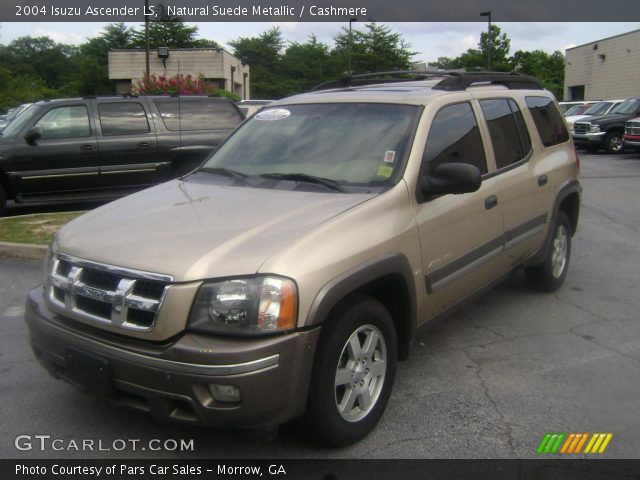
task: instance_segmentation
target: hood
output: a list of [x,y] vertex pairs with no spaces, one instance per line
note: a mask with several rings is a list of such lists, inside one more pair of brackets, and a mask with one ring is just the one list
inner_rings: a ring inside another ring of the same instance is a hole
[[218,185],[206,177],[192,176],[187,181],[175,180],[143,191],[106,205],[75,219],[60,230],[57,237],[59,251],[82,258],[121,267],[172,275],[177,282],[256,273],[267,259],[321,223],[375,196],[371,194],[320,193]]
[[589,122],[593,124],[611,123],[620,122],[624,122],[633,116],[629,114],[606,114],[608,115],[594,116],[580,121],[583,122]]

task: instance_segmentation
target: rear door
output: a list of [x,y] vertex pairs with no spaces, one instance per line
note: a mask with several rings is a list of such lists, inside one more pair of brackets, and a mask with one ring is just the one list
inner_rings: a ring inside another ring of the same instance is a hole
[[542,240],[546,225],[550,217],[552,190],[551,174],[548,169],[552,158],[545,160],[542,155],[534,156],[531,139],[520,107],[514,99],[502,97],[480,98],[479,102],[486,125],[496,169],[490,176],[498,181],[497,194],[504,220],[505,242],[505,251],[509,267],[514,267],[522,262]]
[[174,178],[189,172],[199,165],[220,143],[225,140],[244,119],[242,114],[237,107],[225,98],[193,96],[195,97],[170,97],[156,98],[152,100],[159,113],[155,123],[158,131],[158,146],[160,158],[171,162],[171,170],[167,172],[168,177]]
[[157,152],[158,144],[155,132],[151,127],[150,113],[144,100],[128,99],[106,99],[98,99],[94,105],[98,131],[98,155],[102,188],[115,189],[137,187],[142,187],[160,182],[165,178],[160,174],[165,166],[158,158]]
[[[64,196],[68,194],[89,190],[99,182],[99,170],[97,162],[97,143],[94,125],[90,117],[89,106],[87,100],[77,100],[64,105],[53,103],[45,108],[28,123],[16,139],[14,154],[15,166],[11,175],[15,184],[15,189],[25,199],[31,196],[50,195]],[[42,136],[30,145],[23,136],[33,127],[39,128]]]

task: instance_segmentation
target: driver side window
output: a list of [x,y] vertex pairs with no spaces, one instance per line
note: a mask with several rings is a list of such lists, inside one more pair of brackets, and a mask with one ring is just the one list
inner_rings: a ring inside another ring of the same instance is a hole
[[80,105],[78,106],[67,106],[54,108],[48,111],[37,123],[35,127],[40,128],[42,133],[41,139],[57,139],[87,137],[91,135],[88,112],[85,106]]
[[446,106],[439,111],[434,118],[430,129],[425,148],[421,173],[427,173],[432,174],[436,167],[442,164],[452,162],[469,164],[477,167],[481,174],[488,173],[483,145],[478,126],[472,107],[468,102],[464,102]]

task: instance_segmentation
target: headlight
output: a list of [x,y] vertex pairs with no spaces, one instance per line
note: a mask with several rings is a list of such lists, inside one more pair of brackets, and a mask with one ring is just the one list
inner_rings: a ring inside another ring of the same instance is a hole
[[204,283],[200,288],[193,306],[188,325],[189,330],[203,333],[237,335],[261,335],[295,329],[297,313],[297,290],[293,280],[277,277],[251,277]]
[[57,251],[58,244],[56,235],[53,240],[47,249],[44,259],[42,267],[41,275],[42,285],[47,289],[51,271],[52,271],[54,258]]
[[595,124],[591,124],[593,125],[590,125],[589,130],[590,133],[599,133],[601,132],[600,125]]

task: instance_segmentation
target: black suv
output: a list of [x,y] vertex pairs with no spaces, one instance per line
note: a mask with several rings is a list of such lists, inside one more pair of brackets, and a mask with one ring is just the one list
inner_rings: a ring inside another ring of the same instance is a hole
[[574,122],[573,136],[574,144],[578,147],[582,147],[594,152],[602,147],[608,154],[615,154],[623,152],[623,136],[625,128],[625,122],[640,115],[640,98],[632,98],[626,100],[613,109],[609,114],[601,116],[592,117],[587,120]]
[[95,97],[41,101],[32,105],[4,130],[0,138],[0,212],[5,208],[7,198],[18,202],[41,201],[59,201],[115,198],[145,187],[177,177],[192,170],[245,119],[235,104],[224,98],[200,96],[177,97],[161,96],[142,97]]

